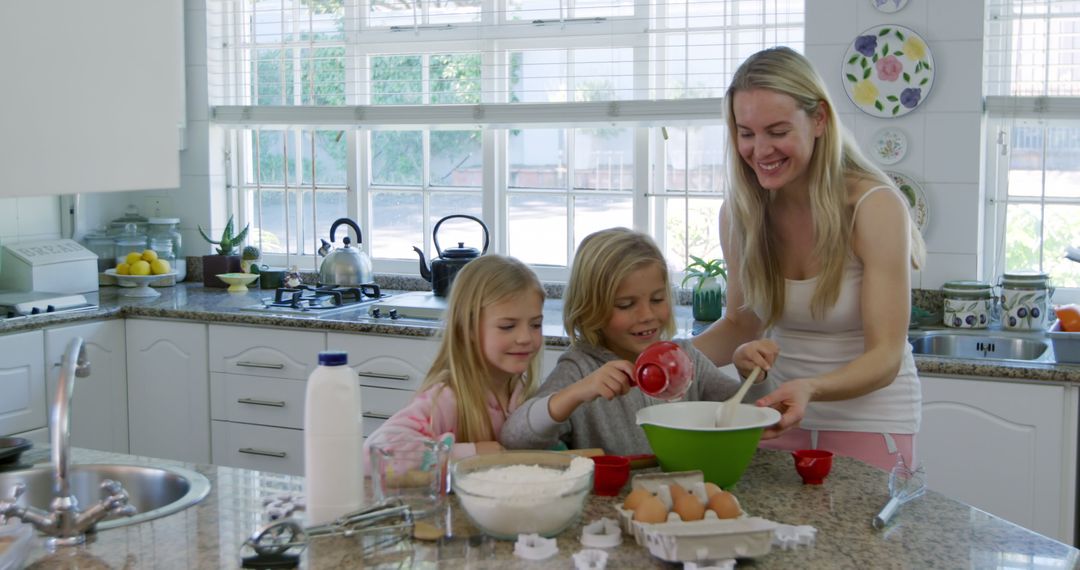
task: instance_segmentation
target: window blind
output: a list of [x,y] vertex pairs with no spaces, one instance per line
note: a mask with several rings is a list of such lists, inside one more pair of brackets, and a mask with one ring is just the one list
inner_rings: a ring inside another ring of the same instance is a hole
[[803,48],[803,4],[802,0],[421,0],[213,0],[208,3],[209,84],[215,122],[228,124],[393,125],[501,125],[570,122],[657,124],[721,120],[720,99],[738,63],[764,46],[785,45]]

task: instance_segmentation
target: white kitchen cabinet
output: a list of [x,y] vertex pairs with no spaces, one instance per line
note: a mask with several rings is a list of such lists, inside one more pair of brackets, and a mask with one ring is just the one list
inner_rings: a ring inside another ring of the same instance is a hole
[[210,442],[209,385],[206,324],[134,319],[126,322],[126,336],[128,380],[129,440],[131,454],[201,463],[210,463]]
[[434,360],[439,344],[437,339],[328,333],[327,344],[329,349],[347,351],[349,365],[356,373],[361,386],[364,437],[366,437],[394,413],[406,405],[422,382]]
[[917,454],[925,467],[928,487],[1035,531],[1070,544],[1074,542],[1078,397],[1076,387],[1055,385],[923,376],[923,419],[917,442]]
[[212,459],[215,464],[298,475],[303,475],[303,416],[308,376],[318,364],[318,353],[326,349],[326,334],[321,332],[218,325],[211,325],[209,329],[212,435]]
[[0,434],[13,434],[47,427],[46,386],[44,371],[43,334],[41,330],[0,336]]
[[74,378],[70,416],[70,442],[73,446],[128,454],[128,405],[125,333],[124,320],[108,320],[47,329],[44,334],[48,395],[48,401],[52,402],[55,397],[60,363],[71,339],[81,337],[90,362],[90,376]]
[[[4,88],[0,92],[0,197],[174,188],[180,187],[180,158],[186,122],[184,43],[184,8],[182,0],[110,0],[106,2],[66,1],[56,2],[0,2],[0,53],[34,52],[26,57],[4,58]],[[45,29],[49,29],[47,47],[41,44]]]

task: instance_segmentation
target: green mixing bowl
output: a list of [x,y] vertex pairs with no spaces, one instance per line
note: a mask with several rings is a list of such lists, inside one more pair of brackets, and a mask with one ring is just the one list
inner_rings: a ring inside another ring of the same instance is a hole
[[668,472],[676,471],[701,470],[705,480],[728,490],[735,485],[753,457],[764,428],[779,422],[780,414],[777,410],[740,403],[731,426],[722,428],[714,427],[718,402],[669,402],[640,409],[636,415],[637,424],[642,427],[663,471]]

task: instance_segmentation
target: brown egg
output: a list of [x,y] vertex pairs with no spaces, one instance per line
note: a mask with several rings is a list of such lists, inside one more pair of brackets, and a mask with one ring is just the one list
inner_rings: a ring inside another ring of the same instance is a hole
[[708,508],[714,511],[720,519],[729,519],[736,518],[741,515],[742,511],[738,502],[734,495],[726,491],[721,491],[710,498],[708,504]]
[[679,496],[689,494],[689,492],[683,487],[677,483],[673,482],[669,484],[669,489],[672,500],[674,503],[675,498]]
[[653,494],[647,490],[643,489],[635,489],[628,494],[623,504],[623,508],[629,510],[636,510],[637,508],[645,499],[653,496]]
[[633,520],[645,523],[659,523],[666,522],[669,511],[662,501],[653,495],[644,499],[634,512]]
[[724,491],[716,484],[707,481],[704,485],[706,495],[709,499],[716,494]]
[[683,521],[693,521],[700,520],[704,517],[705,505],[696,497],[688,493],[683,493],[673,500],[673,512],[677,513]]

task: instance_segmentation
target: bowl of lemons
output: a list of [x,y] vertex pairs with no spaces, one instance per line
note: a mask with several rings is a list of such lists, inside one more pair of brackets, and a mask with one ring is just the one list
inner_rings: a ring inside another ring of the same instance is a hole
[[128,297],[155,297],[161,294],[150,287],[151,283],[176,275],[168,261],[158,257],[155,251],[148,249],[141,252],[132,252],[127,255],[122,263],[118,264],[116,268],[105,270],[106,275],[114,277],[121,288],[119,294]]

